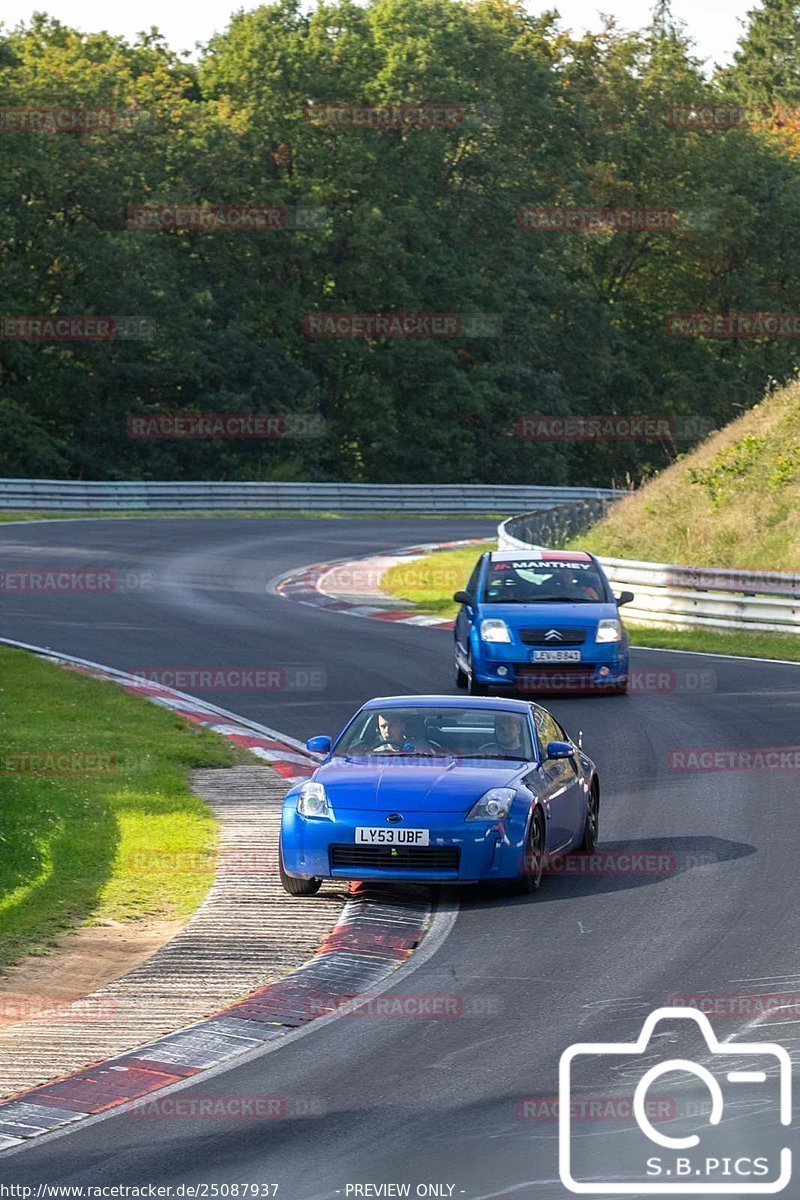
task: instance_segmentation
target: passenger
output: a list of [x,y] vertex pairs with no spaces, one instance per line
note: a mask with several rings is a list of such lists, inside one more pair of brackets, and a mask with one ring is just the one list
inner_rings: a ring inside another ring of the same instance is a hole
[[522,724],[523,718],[513,713],[498,713],[494,720],[494,741],[484,744],[481,748],[481,753],[489,757],[514,757],[523,758],[527,757]]

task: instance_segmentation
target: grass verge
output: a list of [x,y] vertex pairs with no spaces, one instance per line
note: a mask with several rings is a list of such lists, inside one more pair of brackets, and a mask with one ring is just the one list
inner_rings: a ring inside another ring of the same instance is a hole
[[[193,767],[227,767],[241,760],[241,754],[219,736],[185,723],[173,714],[117,687],[43,661],[26,652],[0,647],[0,969],[27,953],[45,953],[59,933],[74,925],[186,917],[197,907],[212,882],[216,824],[208,806],[189,791],[187,777]],[[49,751],[106,756],[88,763],[95,769],[65,770],[73,760],[61,764],[37,760],[46,769],[34,774],[29,756]]]
[[478,559],[485,549],[496,548],[496,540],[486,541],[485,546],[475,545],[453,550],[431,552],[423,558],[402,563],[389,569],[383,577],[381,586],[391,594],[417,605],[422,611],[444,617],[453,617],[459,608],[452,600],[454,592],[464,588]]
[[796,381],[776,391],[639,488],[636,492],[613,505],[605,517],[574,543],[599,555],[650,561],[789,572],[800,572],[800,382]]
[[[452,600],[453,592],[464,587],[482,549],[477,546],[458,550],[433,552],[423,559],[407,562],[392,568],[383,576],[382,585],[390,594],[409,601],[425,612],[444,617],[455,617],[458,607]],[[660,629],[625,621],[632,645],[699,652],[800,661],[800,638],[792,634],[696,628],[683,631]],[[487,541],[486,548],[494,547],[495,543]]]

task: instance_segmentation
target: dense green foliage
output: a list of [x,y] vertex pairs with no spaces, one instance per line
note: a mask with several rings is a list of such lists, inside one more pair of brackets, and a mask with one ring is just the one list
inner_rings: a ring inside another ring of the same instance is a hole
[[[172,53],[154,32],[133,44],[103,33],[83,36],[43,16],[0,40],[0,108],[106,108],[132,114],[123,127],[89,132],[0,131],[0,315],[137,314],[153,319],[155,336],[139,341],[0,341],[0,475],[102,478],[316,479],[607,483],[649,473],[689,447],[689,441],[522,442],[513,427],[523,414],[645,414],[674,419],[683,430],[717,426],[757,401],[769,377],[787,378],[800,362],[796,338],[717,340],[666,336],[669,312],[794,311],[800,291],[800,162],[792,141],[764,128],[679,129],[665,120],[668,106],[732,99],[794,100],[800,36],[790,0],[770,0],[752,16],[733,67],[709,80],[662,3],[647,30],[571,37],[550,14],[535,17],[510,0],[340,0],[305,12],[291,0],[236,15],[195,66]],[[326,436],[264,440],[134,440],[125,433],[127,413],[179,411],[319,414]],[[439,338],[312,338],[304,330],[304,314],[323,311],[498,314],[500,336]],[[309,206],[323,213],[308,227],[247,232],[127,229],[129,205],[238,204]],[[651,231],[529,232],[516,226],[520,206],[565,204],[670,208],[693,216],[687,227]],[[307,103],[490,105],[491,119],[467,120],[453,128],[343,129],[307,120]]]

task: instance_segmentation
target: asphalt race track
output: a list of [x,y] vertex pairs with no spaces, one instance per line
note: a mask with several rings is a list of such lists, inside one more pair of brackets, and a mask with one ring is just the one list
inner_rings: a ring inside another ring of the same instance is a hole
[[[394,986],[394,993],[458,997],[458,1014],[442,1018],[339,1018],[251,1061],[184,1086],[180,1096],[283,1096],[295,1115],[280,1120],[148,1119],[121,1113],[0,1158],[0,1182],[7,1184],[166,1185],[192,1184],[279,1184],[278,1200],[357,1196],[352,1185],[400,1183],[445,1185],[441,1196],[568,1196],[558,1176],[558,1121],[521,1119],[520,1100],[557,1097],[559,1056],[572,1042],[633,1042],[647,1014],[677,995],[800,994],[797,772],[789,770],[678,771],[668,765],[671,750],[786,748],[800,743],[800,666],[634,650],[635,691],[627,697],[561,698],[545,701],[598,763],[602,782],[601,849],[660,855],[670,868],[644,873],[553,874],[536,898],[459,892],[460,911],[448,936]],[[493,534],[493,522],[477,520],[96,520],[0,526],[0,569],[113,570],[127,586],[105,594],[0,594],[0,633],[124,669],[278,667],[300,683],[306,671],[324,671],[323,688],[198,692],[202,697],[299,738],[336,731],[359,703],[375,694],[453,691],[450,635],[439,630],[358,619],[295,604],[268,594],[267,581],[295,566],[429,541]],[[751,1092],[725,1109],[722,1128],[734,1157],[774,1154],[782,1145],[800,1151],[797,1130],[780,1129],[775,1106]],[[580,1142],[597,1180],[631,1180],[631,1131],[597,1119],[580,1125]],[[712,1022],[720,1037],[777,1043],[798,1054],[798,1011],[791,1020],[726,1018]],[[623,1066],[607,1079],[606,1095],[631,1095],[636,1073]],[[604,1064],[594,1061],[584,1082],[597,1082]],[[674,1045],[668,1029],[653,1046]]]

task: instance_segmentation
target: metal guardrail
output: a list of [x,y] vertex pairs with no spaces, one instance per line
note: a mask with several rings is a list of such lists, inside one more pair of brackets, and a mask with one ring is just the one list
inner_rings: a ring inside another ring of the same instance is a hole
[[[611,582],[634,592],[635,598],[623,611],[635,621],[673,628],[700,626],[800,634],[800,574],[689,566],[628,560],[598,556]],[[498,544],[501,548],[524,549],[534,544],[528,533],[539,519],[539,513],[514,516],[498,526]]]
[[379,484],[280,482],[90,482],[61,480],[0,478],[0,510],[97,511],[223,511],[227,510],[254,511],[401,511],[421,513],[495,513],[525,508],[543,511],[568,502],[613,498],[617,493],[610,489],[509,485],[455,484]]

